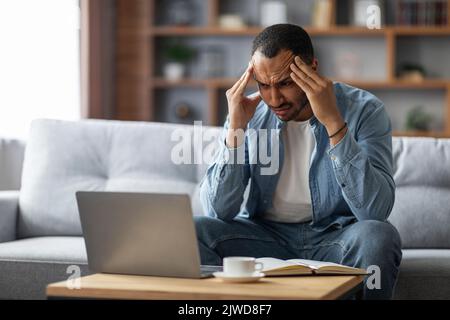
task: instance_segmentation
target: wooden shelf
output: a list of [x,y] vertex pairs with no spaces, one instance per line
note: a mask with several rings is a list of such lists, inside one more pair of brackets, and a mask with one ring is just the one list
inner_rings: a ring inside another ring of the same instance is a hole
[[[148,35],[161,36],[251,36],[255,36],[264,29],[260,27],[250,27],[243,29],[228,29],[217,27],[172,27],[159,27],[149,28],[147,32]],[[381,36],[386,33],[386,29],[373,30],[357,27],[338,27],[331,29],[327,29],[306,27],[305,30],[312,36],[345,35],[371,35],[375,36],[377,35]]]
[[450,80],[426,80],[419,82],[414,82],[398,80],[386,81],[357,81],[347,80],[337,80],[354,86],[363,88],[376,89],[446,89],[450,81]]
[[388,27],[387,30],[390,30],[397,35],[406,36],[411,35],[409,36],[431,35],[450,35],[450,27],[444,26],[411,26],[413,27],[405,26],[397,26],[395,27]]
[[[428,79],[421,82],[408,82],[399,80],[395,81],[360,81],[341,79],[333,79],[336,81],[345,83],[357,87],[375,89],[446,89],[450,84],[450,80],[430,80]],[[223,89],[231,87],[237,80],[237,78],[210,78],[206,79],[196,78],[186,78],[173,81],[158,77],[149,79],[149,84],[150,88],[155,87],[155,88],[176,87],[211,87]],[[251,79],[250,86],[256,86],[255,82]]]
[[168,26],[166,27],[156,27],[148,29],[148,34],[158,36],[254,36],[258,34],[262,29],[257,27],[241,29],[227,29],[216,27],[172,27]]
[[[118,0],[117,7],[117,82],[117,103],[116,112],[119,118],[127,116],[126,120],[157,120],[156,91],[163,89],[192,88],[205,90],[205,110],[210,125],[219,125],[223,123],[220,109],[222,90],[229,89],[238,79],[231,77],[207,78],[188,78],[175,81],[170,81],[161,77],[155,77],[157,65],[164,60],[159,61],[160,40],[166,37],[186,37],[189,42],[189,37],[228,37],[236,39],[240,37],[253,37],[262,31],[263,27],[255,26],[238,29],[225,29],[216,25],[223,8],[219,0],[210,0],[202,2],[206,14],[205,25],[180,27],[157,25],[165,19],[157,19],[161,8],[156,0]],[[363,27],[337,25],[337,0],[331,0],[333,14],[330,28],[304,27],[312,37],[325,41],[337,39],[347,40],[353,38],[357,41],[366,38],[373,39],[378,43],[382,42],[385,47],[385,72],[385,79],[376,80],[354,79],[332,79],[368,90],[401,90],[413,92],[419,90],[435,90],[444,91],[443,114],[443,131],[424,132],[420,131],[409,132],[396,130],[395,135],[408,136],[423,136],[450,137],[450,79],[425,79],[419,82],[404,81],[396,77],[399,64],[398,55],[402,37],[429,37],[450,36],[450,20],[446,26],[405,26],[387,25],[380,29],[371,30]],[[249,87],[257,87],[253,80]],[[450,17],[450,5],[447,13]]]
[[[188,78],[177,80],[169,80],[162,78],[154,78],[149,80],[150,87],[162,88],[167,87],[211,87],[218,88],[222,89],[231,87],[238,79],[236,78],[219,78],[197,79],[188,79]],[[255,80],[250,80],[249,85],[252,86],[256,86]]]
[[[338,26],[329,29],[309,27],[304,28],[310,35],[315,36],[341,35],[346,36],[358,35],[365,36],[382,36],[391,33],[395,35],[407,36],[422,35],[450,35],[450,27],[442,27],[414,26],[410,27],[406,26],[385,27],[381,29],[369,29],[361,27],[343,26]],[[260,27],[251,27],[240,29],[226,29],[218,27],[182,27],[161,26],[157,27],[149,28],[146,33],[153,36],[255,36],[264,29]],[[127,32],[125,29],[123,32]]]
[[450,138],[450,134],[445,132],[437,131],[395,131],[394,130],[393,135],[394,136],[417,137],[419,136],[422,137],[427,137],[446,138]]
[[392,83],[392,87],[399,88],[419,88],[428,89],[426,88],[433,89],[446,89],[447,87],[450,83],[450,78],[449,80],[443,79],[442,80],[438,79],[426,79],[420,82],[415,82],[399,80],[396,82]]
[[[148,35],[163,36],[240,36],[255,36],[264,29],[260,27],[251,27],[240,29],[228,29],[217,27],[172,27],[155,27],[148,30]],[[383,35],[386,31],[385,29],[373,30],[357,27],[337,27],[332,29],[310,28],[304,28],[311,36],[318,35]]]

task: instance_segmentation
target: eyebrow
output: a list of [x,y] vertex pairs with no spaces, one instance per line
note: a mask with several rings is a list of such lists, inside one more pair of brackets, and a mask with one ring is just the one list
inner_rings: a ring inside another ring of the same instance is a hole
[[[275,84],[277,85],[281,83],[285,82],[292,79],[291,78],[289,75],[288,77],[287,77],[280,81]],[[254,75],[254,80],[259,84],[265,85],[269,85],[268,84],[261,82],[255,78],[257,77],[255,76]]]

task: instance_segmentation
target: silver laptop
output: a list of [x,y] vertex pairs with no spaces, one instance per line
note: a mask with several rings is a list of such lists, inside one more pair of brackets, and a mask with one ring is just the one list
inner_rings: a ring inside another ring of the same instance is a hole
[[142,275],[179,277],[186,278],[201,278],[211,276],[214,271],[221,271],[222,267],[218,266],[201,266],[196,233],[191,211],[189,195],[178,194],[133,193],[115,192],[86,192],[78,191],[76,195],[83,234],[86,246],[89,268],[95,272]]

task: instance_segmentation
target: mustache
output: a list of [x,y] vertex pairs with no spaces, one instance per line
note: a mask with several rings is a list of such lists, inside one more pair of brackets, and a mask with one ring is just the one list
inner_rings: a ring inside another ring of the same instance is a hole
[[277,107],[275,107],[271,105],[269,105],[269,108],[277,110],[283,109],[287,109],[293,106],[292,105],[291,103],[286,103],[284,104],[283,104]]

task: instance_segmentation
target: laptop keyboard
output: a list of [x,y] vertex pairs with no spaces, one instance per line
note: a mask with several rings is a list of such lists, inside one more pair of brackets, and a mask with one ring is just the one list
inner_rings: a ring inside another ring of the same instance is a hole
[[201,265],[200,268],[201,273],[202,277],[209,276],[210,276],[215,272],[220,272],[224,269],[223,268],[222,266],[204,265]]

